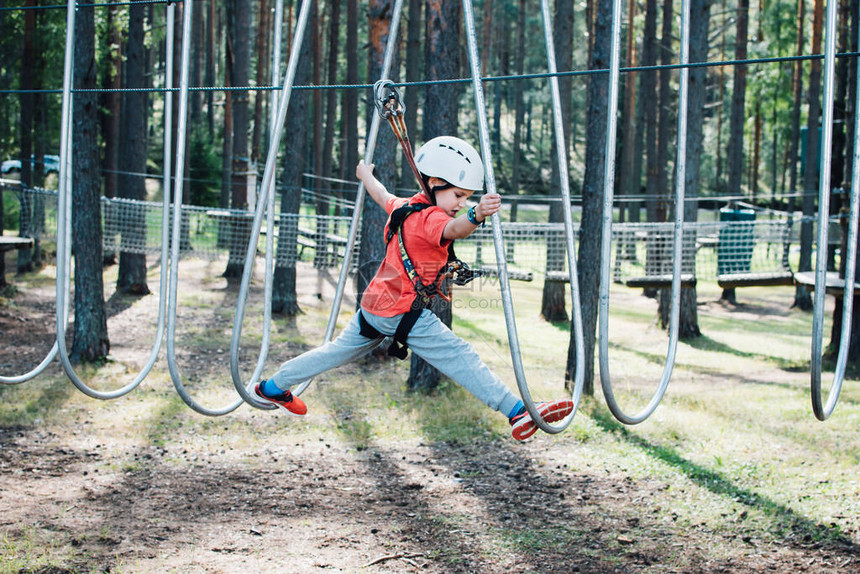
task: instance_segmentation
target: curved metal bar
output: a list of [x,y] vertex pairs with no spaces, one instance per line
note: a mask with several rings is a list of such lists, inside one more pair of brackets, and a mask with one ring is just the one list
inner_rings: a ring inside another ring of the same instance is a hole
[[[492,216],[492,228],[499,280],[513,369],[522,400],[529,414],[540,429],[551,434],[559,433],[568,427],[576,410],[557,426],[547,423],[541,416],[531,396],[525,375],[519,342],[499,213]],[[468,52],[477,117],[487,193],[497,193],[481,75],[473,8],[471,0],[462,0],[466,30]],[[568,258],[572,297],[574,301],[574,325],[577,353],[580,358],[583,347],[581,317],[579,310],[578,283],[573,247],[573,230],[570,209],[569,185],[565,186],[567,182],[567,160],[564,150],[564,139],[560,116],[560,103],[557,80],[551,83],[553,96],[556,144],[559,155],[559,172],[561,176]],[[555,68],[555,56],[548,5],[544,0],[542,10],[547,49],[548,64],[551,70]],[[584,378],[584,370],[578,360],[573,397],[577,407],[580,400]]]
[[[57,307],[63,309],[62,313],[57,312],[57,333],[66,333],[71,289],[71,203],[68,198],[72,190],[71,131],[71,120],[73,113],[71,98],[71,88],[73,69],[75,11],[73,0],[70,0],[67,19],[68,28],[64,77],[63,114],[61,144],[65,149],[61,151],[63,159],[60,166],[58,200],[57,263],[56,294]],[[121,388],[113,391],[98,391],[88,386],[76,373],[70,359],[64,336],[58,336],[57,341],[58,353],[65,373],[79,390],[90,397],[103,400],[121,397],[137,387],[149,373],[157,360],[164,331],[164,308],[166,280],[166,273],[161,272],[161,291],[159,295],[157,329],[155,340],[148,360],[141,372],[129,383]],[[162,236],[166,237],[166,223],[170,205],[166,201],[163,206]],[[167,250],[162,246],[162,263],[166,260]]]
[[[263,334],[260,354],[254,371],[249,382],[258,380],[264,368],[269,346],[274,243],[274,197],[275,163],[282,136],[306,27],[311,0],[303,2],[296,26],[286,75],[281,94],[277,116],[272,123],[272,133],[258,203],[253,222],[243,272],[234,320],[230,351],[231,374],[234,385],[243,400],[255,407],[267,410],[277,408],[274,404],[261,402],[248,393],[239,369],[239,347],[248,294],[262,222],[263,212],[266,211],[268,233],[266,239]],[[281,42],[276,42],[274,51],[279,52]],[[278,74],[278,63],[276,62],[273,73]]]
[[599,298],[599,360],[601,384],[608,407],[614,416],[623,424],[638,424],[647,419],[656,409],[665,394],[674,366],[677,348],[679,328],[684,211],[688,84],[689,36],[690,0],[682,0],[681,37],[679,111],[676,154],[675,203],[672,287],[670,321],[670,334],[666,360],[658,388],[645,408],[635,415],[625,413],[615,399],[611,383],[608,352],[609,326],[609,288],[611,281],[611,249],[617,119],[620,39],[621,29],[621,0],[615,0],[613,14],[612,50],[610,62],[610,96],[609,100],[602,227],[602,261]]
[[[343,260],[324,338],[324,344],[332,340],[341,306],[346,283],[351,263],[352,255],[362,214],[365,192],[364,184],[360,183],[358,187]],[[402,10],[403,0],[395,0],[391,24],[380,76],[380,80],[389,79],[395,51],[397,47],[397,39]],[[381,120],[379,114],[372,114],[371,126],[367,138],[364,159],[365,163],[371,163],[374,155]],[[304,381],[291,391],[297,396],[304,392],[314,379],[309,379]]]
[[[206,416],[218,416],[230,413],[244,402],[240,399],[224,407],[213,409],[202,406],[193,399],[183,385],[176,361],[175,352],[175,338],[177,299],[179,256],[179,247],[181,240],[181,230],[183,182],[182,174],[185,164],[187,121],[189,61],[193,0],[185,0],[183,15],[183,25],[180,82],[180,101],[178,134],[176,148],[176,175],[174,179],[173,219],[169,275],[169,294],[167,330],[167,355],[168,368],[175,388],[182,399],[191,409]],[[168,36],[172,35],[172,18],[168,18]],[[168,73],[168,78],[172,78],[172,68]],[[173,58],[168,58],[169,63]]]
[[855,117],[854,159],[850,197],[850,213],[844,288],[843,293],[843,309],[840,342],[836,367],[827,402],[823,405],[821,376],[822,366],[823,332],[825,301],[826,265],[829,228],[830,166],[832,155],[833,108],[834,73],[835,69],[836,3],[831,1],[827,3],[825,28],[826,32],[825,51],[824,100],[825,104],[821,140],[823,148],[820,159],[818,230],[813,320],[811,355],[811,397],[814,414],[821,422],[830,417],[836,407],[844,379],[851,334],[857,248],[858,190],[860,184],[860,174],[858,146],[860,141],[857,130],[860,126],[860,118]]

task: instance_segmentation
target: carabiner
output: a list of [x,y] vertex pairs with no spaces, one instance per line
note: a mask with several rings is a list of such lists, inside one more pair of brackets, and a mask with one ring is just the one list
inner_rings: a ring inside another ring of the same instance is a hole
[[374,85],[374,103],[381,118],[387,120],[391,117],[403,116],[405,109],[400,91],[397,88],[391,80],[384,79],[377,81]]

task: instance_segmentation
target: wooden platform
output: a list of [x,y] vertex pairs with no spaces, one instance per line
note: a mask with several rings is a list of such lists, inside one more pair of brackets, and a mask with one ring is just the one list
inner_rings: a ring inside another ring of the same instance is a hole
[[777,271],[779,272],[761,273],[739,273],[718,275],[717,280],[719,286],[725,289],[730,288],[760,286],[788,286],[794,284],[794,274],[789,271]]
[[[627,278],[624,282],[627,287],[636,288],[642,288],[665,289],[671,288],[672,284],[672,274],[662,274],[660,275],[644,276]],[[696,277],[692,274],[681,274],[681,288],[692,288],[696,286]]]
[[26,238],[11,236],[0,236],[0,253],[8,251],[25,249],[33,247],[34,242],[32,238]]
[[[825,293],[841,297],[843,294],[845,286],[845,280],[839,277],[838,272],[827,272],[825,276]],[[815,288],[815,272],[799,272],[794,274],[794,280],[795,284],[802,285],[812,292]],[[860,282],[855,282],[854,293],[860,295]]]

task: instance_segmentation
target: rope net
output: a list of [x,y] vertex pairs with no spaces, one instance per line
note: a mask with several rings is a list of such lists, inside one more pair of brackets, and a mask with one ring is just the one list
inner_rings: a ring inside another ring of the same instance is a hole
[[[682,282],[715,281],[728,286],[789,284],[798,264],[801,218],[777,212],[761,214],[763,218],[746,221],[701,221],[684,223],[683,239]],[[337,207],[341,215],[318,215],[314,212],[321,198],[315,191],[304,189],[299,214],[275,213],[276,266],[291,266],[298,261],[311,262],[318,269],[338,268],[343,262],[353,203],[340,198]],[[668,287],[671,280],[673,223],[616,223],[613,227],[612,266],[614,282],[634,287]],[[536,280],[567,281],[568,274],[563,223],[502,222],[502,229],[509,272],[513,280],[530,281]],[[183,206],[183,229],[180,257],[208,260],[226,259],[232,263],[243,263],[253,217],[252,211]],[[106,253],[125,252],[159,256],[161,247],[162,203],[102,198],[103,245]],[[56,233],[57,191],[24,188],[19,185],[2,184],[2,191],[18,200],[20,235],[50,241]],[[478,228],[470,237],[457,241],[457,256],[488,275],[496,274],[497,264],[491,228]],[[831,219],[830,244],[838,247],[842,231],[838,219]],[[264,227],[259,240],[258,257],[264,253],[266,234],[271,231]],[[360,240],[356,241],[352,256],[353,268],[357,266]],[[814,230],[816,220],[808,219]],[[702,216],[712,213],[701,209]]]

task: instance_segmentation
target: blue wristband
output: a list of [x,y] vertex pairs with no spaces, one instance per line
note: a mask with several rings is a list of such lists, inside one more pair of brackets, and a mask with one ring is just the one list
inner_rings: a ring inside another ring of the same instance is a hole
[[476,209],[473,205],[466,213],[467,218],[472,225],[484,227],[486,221],[478,221],[476,214]]

